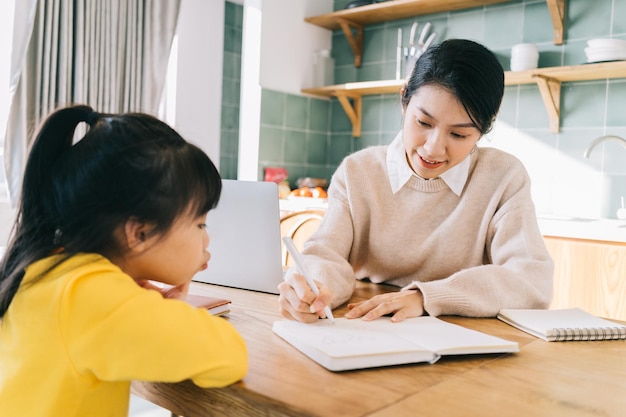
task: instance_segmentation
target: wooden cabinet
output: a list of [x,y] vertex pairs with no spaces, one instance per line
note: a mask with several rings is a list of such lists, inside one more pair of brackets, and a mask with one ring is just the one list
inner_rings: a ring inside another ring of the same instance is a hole
[[579,307],[597,316],[626,321],[626,243],[597,241],[544,236],[547,247],[555,262],[554,285],[554,296],[551,308],[560,308]]

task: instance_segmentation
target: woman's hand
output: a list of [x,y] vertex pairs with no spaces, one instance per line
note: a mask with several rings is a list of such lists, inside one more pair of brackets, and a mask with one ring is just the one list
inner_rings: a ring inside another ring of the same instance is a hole
[[279,292],[279,310],[282,316],[288,319],[309,323],[325,317],[324,308],[329,305],[332,299],[332,295],[329,290],[318,282],[316,284],[319,290],[319,295],[316,296],[307,283],[304,277],[297,273],[289,272],[286,276],[284,281],[278,286]]
[[362,317],[366,321],[373,320],[385,315],[394,313],[391,319],[392,322],[399,322],[410,317],[417,317],[424,314],[424,302],[422,294],[419,290],[408,290],[398,292],[388,293],[377,295],[368,300],[357,303],[348,304],[349,312],[343,316],[350,319]]
[[177,286],[158,286],[147,280],[137,281],[137,284],[143,288],[157,291],[165,298],[177,299],[184,300],[188,292],[190,282],[185,283]]

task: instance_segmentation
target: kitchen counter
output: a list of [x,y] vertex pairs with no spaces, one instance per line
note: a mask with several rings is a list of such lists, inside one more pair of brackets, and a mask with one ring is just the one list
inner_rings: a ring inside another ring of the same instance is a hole
[[[540,230],[543,236],[547,236],[590,240],[622,243],[626,243],[626,220],[608,219],[589,219],[547,214],[538,214],[538,222]],[[288,199],[280,199],[280,206],[281,213],[288,213],[294,211],[299,211],[309,209],[327,209],[327,200],[323,199],[302,197],[291,197]]]
[[320,209],[325,210],[328,206],[327,199],[323,198],[299,197],[289,197],[288,199],[279,199],[279,206],[282,213],[287,213],[295,211],[300,211],[310,209]]
[[614,242],[626,243],[626,221],[614,219],[585,219],[556,216],[548,216],[538,215],[538,222],[541,233],[545,236],[549,236]]

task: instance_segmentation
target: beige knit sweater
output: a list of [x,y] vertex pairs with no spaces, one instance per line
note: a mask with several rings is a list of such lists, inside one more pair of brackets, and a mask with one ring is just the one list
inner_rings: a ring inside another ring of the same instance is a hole
[[493,148],[478,148],[472,155],[468,179],[460,196],[455,195],[440,178],[428,181],[414,176],[394,195],[391,190],[386,163],[387,146],[378,146],[365,149],[346,157],[333,176],[329,189],[328,210],[320,227],[305,245],[303,252],[307,269],[311,276],[331,289],[333,296],[333,308],[347,301],[353,292],[356,279],[368,278],[374,282],[419,288],[424,295],[425,309],[430,315],[495,316],[501,308],[547,308],[551,300],[553,264],[539,231],[530,191],[530,180],[521,162],[511,155]]

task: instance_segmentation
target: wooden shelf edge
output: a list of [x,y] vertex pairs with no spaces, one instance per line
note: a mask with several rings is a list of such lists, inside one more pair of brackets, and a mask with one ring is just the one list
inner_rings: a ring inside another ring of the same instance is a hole
[[354,67],[360,67],[362,62],[363,28],[366,25],[447,11],[465,9],[500,3],[508,2],[512,0],[393,0],[349,9],[345,9],[321,15],[308,17],[303,20],[307,22],[326,29],[333,30],[341,29],[349,44],[354,54]]
[[321,15],[306,17],[305,21],[314,25],[331,30],[336,30],[340,28],[338,19],[344,19],[360,25],[365,25],[390,21],[417,16],[449,11],[466,9],[493,4],[508,2],[512,0],[462,0],[394,0],[348,9],[339,10]]
[[381,94],[392,94],[399,93],[400,89],[405,85],[405,80],[384,80],[378,81],[357,82],[318,87],[301,89],[301,93],[324,97],[335,97],[341,93],[351,97]]
[[[626,61],[597,63],[559,67],[549,67],[517,72],[505,71],[505,85],[537,84],[550,120],[550,130],[556,134],[560,128],[560,99],[562,82],[570,82],[620,78],[626,78]],[[387,94],[398,94],[405,83],[404,79],[390,80],[357,82],[312,88],[301,89],[301,93],[322,97],[337,97],[353,125],[353,135],[359,138],[361,127],[361,97],[366,95]],[[354,102],[354,106],[350,104],[349,99]]]
[[505,71],[505,85],[534,84],[538,76],[554,79],[563,82],[589,81],[594,80],[621,78],[626,78],[626,61],[617,61],[613,62],[594,63],[570,66],[552,67],[547,67],[515,72],[509,71]]

